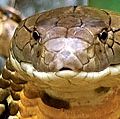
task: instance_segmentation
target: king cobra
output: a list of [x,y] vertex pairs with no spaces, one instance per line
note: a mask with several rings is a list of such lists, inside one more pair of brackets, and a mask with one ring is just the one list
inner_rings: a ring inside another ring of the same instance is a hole
[[[41,13],[38,13],[22,21],[17,28],[13,36],[9,52],[9,57],[4,68],[3,72],[1,76],[2,88],[6,91],[2,92],[3,96],[7,101],[9,115],[9,119],[120,119],[120,18],[119,14],[104,10],[94,8],[77,6],[72,7],[67,7],[59,8]],[[8,91],[8,95],[4,96]]]

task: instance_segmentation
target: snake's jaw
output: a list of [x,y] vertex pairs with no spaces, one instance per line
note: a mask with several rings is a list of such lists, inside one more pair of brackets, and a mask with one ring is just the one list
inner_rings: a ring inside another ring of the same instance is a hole
[[30,76],[34,78],[37,78],[44,81],[44,80],[48,81],[51,80],[55,79],[53,80],[60,79],[61,81],[61,78],[65,78],[65,80],[70,79],[68,78],[74,79],[74,78],[78,80],[79,81],[86,80],[84,81],[89,80],[87,81],[91,80],[98,81],[104,78],[105,77],[110,75],[113,76],[119,75],[120,69],[120,65],[116,65],[110,66],[101,71],[97,72],[91,72],[79,71],[79,72],[72,69],[68,67],[64,67],[60,68],[59,69],[58,71],[48,72],[42,72],[38,70],[37,71],[31,63],[21,62],[20,64],[14,56],[12,52],[11,51],[9,59],[12,64],[16,70],[17,71]]

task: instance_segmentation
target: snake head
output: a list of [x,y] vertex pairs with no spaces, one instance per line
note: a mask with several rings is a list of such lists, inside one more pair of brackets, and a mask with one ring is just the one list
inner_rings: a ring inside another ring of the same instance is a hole
[[89,72],[98,72],[103,70],[110,66],[117,65],[120,63],[120,43],[119,39],[120,31],[120,17],[115,14],[102,10],[87,7],[83,7],[77,6],[79,7],[70,7],[60,8],[37,14],[26,19],[21,22],[14,35],[12,41],[10,52],[13,59],[15,59],[22,68],[27,66],[24,64],[29,64],[32,68],[40,72],[56,72],[66,70],[71,70],[77,72],[82,72],[80,71]]

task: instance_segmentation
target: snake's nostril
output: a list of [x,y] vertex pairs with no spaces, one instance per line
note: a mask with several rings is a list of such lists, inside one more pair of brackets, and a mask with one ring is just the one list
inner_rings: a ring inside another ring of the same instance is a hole
[[63,68],[59,69],[59,71],[69,70],[73,70],[71,68],[65,67],[61,67]]

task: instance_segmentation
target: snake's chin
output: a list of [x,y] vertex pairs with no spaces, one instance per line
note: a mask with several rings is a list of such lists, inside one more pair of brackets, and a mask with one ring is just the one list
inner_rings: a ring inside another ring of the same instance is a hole
[[78,72],[67,69],[62,70],[55,72],[42,72],[38,71],[34,68],[32,64],[24,62],[19,63],[12,55],[11,53],[9,58],[16,70],[19,71],[25,72],[29,75],[33,77],[40,78],[38,79],[48,80],[46,79],[51,80],[47,78],[50,77],[56,76],[61,78],[65,78],[76,77],[80,79],[93,80],[93,79],[95,80],[100,79],[108,75],[116,75],[120,74],[120,65],[114,65],[110,66],[99,72],[88,72],[82,71]]

